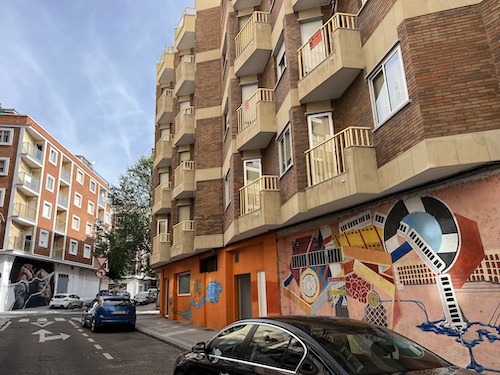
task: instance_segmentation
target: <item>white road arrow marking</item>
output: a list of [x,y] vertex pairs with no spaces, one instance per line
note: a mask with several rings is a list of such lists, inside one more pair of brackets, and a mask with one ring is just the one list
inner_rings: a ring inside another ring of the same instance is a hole
[[31,324],[35,325],[41,328],[43,328],[53,323],[54,322],[31,322]]
[[60,339],[65,340],[70,337],[70,335],[62,333],[58,334],[60,335],[56,335],[48,336],[52,334],[53,333],[47,330],[42,329],[31,334],[34,335],[39,335],[39,342],[43,342]]

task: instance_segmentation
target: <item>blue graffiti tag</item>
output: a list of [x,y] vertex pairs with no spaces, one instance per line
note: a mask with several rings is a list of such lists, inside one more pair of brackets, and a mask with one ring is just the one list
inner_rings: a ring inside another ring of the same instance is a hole
[[222,292],[222,288],[221,284],[215,281],[210,281],[207,286],[207,293],[206,295],[201,301],[197,302],[192,299],[190,299],[190,301],[191,305],[198,309],[202,307],[207,301],[211,303],[216,303],[219,301],[219,297]]

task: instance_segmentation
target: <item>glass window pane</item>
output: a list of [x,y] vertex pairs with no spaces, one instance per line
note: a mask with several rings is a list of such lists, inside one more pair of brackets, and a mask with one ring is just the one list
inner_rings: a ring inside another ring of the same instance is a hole
[[[238,358],[237,354],[247,335],[253,325],[237,325],[223,331],[215,338],[209,343],[208,351],[211,355],[228,357],[233,358]],[[211,362],[217,359],[211,358]]]
[[388,91],[389,93],[390,105],[392,112],[403,103],[407,100],[407,95],[404,83],[403,73],[402,71],[400,57],[399,53],[395,53],[387,62],[385,66]]
[[389,99],[388,99],[386,86],[383,72],[382,70],[372,79],[376,106],[378,123],[379,123],[386,119],[389,115],[391,110],[390,109]]

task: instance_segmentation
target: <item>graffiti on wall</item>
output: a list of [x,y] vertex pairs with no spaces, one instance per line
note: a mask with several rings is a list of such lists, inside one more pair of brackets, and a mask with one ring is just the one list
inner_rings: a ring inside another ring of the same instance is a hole
[[9,290],[8,295],[10,310],[14,310],[23,309],[28,307],[43,306],[47,305],[52,297],[54,271],[53,264],[46,262],[30,259],[20,257],[16,257],[11,268]]
[[194,298],[190,298],[190,305],[186,310],[182,311],[173,307],[174,299],[172,294],[170,294],[169,299],[170,310],[177,315],[181,316],[185,319],[190,320],[192,316],[191,306],[197,309],[201,309],[206,302],[214,304],[218,303],[220,295],[222,292],[222,285],[218,282],[213,280],[208,282],[206,289],[206,293],[203,297],[202,292],[202,283],[197,278],[193,283],[193,294],[192,292]]
[[[366,211],[331,225],[320,227],[316,233],[298,236],[291,243],[290,273],[284,281],[284,294],[296,308],[306,314],[348,316],[397,330],[399,324],[410,315],[419,330],[453,338],[457,344],[467,348],[470,358],[469,368],[479,371],[498,371],[479,364],[474,353],[482,346],[500,344],[500,302],[498,290],[500,273],[500,251],[489,251],[485,253],[476,222],[454,212],[440,199],[430,196],[416,197],[397,201],[393,206],[383,210]],[[465,312],[457,295],[457,291],[474,282],[482,282],[474,288],[496,286],[497,298],[482,304],[482,320],[477,318],[474,311]],[[429,310],[436,311],[436,306],[440,307],[441,313],[438,319],[430,319]],[[424,294],[418,291],[426,286]]]

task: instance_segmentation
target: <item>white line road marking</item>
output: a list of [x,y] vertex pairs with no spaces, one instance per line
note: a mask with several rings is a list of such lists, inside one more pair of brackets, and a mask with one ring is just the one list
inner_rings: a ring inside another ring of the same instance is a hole
[[9,321],[8,322],[4,324],[4,325],[0,330],[1,333],[3,331],[13,322]]
[[83,333],[82,334],[84,337],[88,337],[88,334],[87,333]]
[[95,344],[94,347],[99,350],[102,350],[102,346],[98,345],[100,344]]
[[95,342],[95,340],[91,338],[86,339],[90,342]]
[[31,322],[31,324],[35,325],[41,328],[43,328],[52,324],[54,322],[49,322],[45,321],[47,322]]
[[22,318],[24,319],[20,319],[19,322],[22,323],[29,322],[29,318]]
[[55,319],[53,320],[58,321],[64,321],[67,319],[60,317],[55,317]]
[[108,359],[109,360],[113,359],[113,357],[108,353],[103,353],[104,357]]

